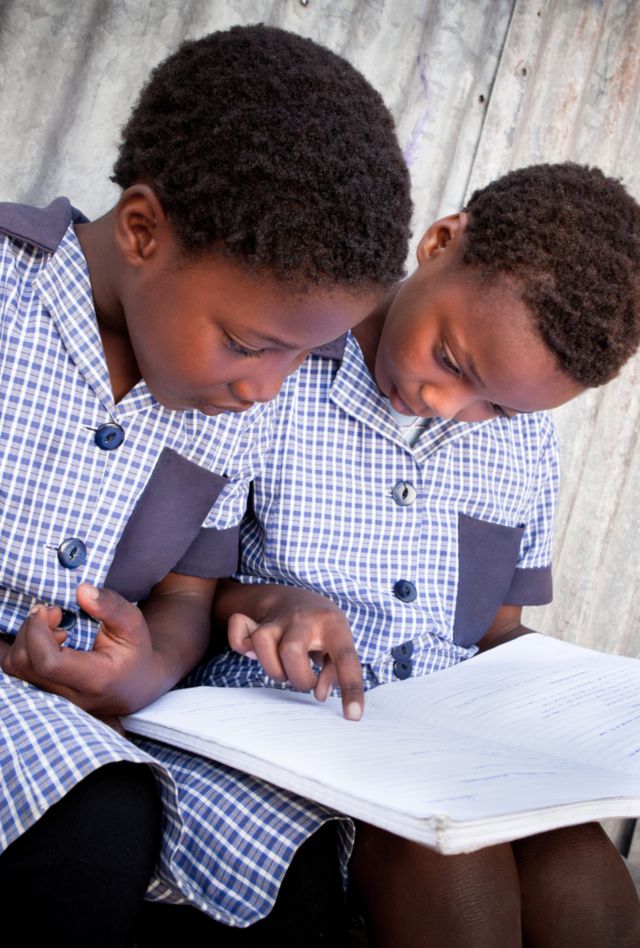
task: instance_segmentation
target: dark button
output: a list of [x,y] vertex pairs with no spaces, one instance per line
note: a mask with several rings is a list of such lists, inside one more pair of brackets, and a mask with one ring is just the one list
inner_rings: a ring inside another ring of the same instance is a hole
[[94,437],[94,441],[97,446],[103,450],[108,451],[116,449],[123,443],[125,435],[124,430],[121,426],[115,423],[106,423],[99,426],[95,432]]
[[393,658],[399,661],[410,659],[414,652],[414,645],[410,640],[391,649],[391,654]]
[[70,610],[62,609],[62,615],[59,623],[58,624],[58,628],[67,630],[72,628],[75,624],[76,618],[76,614]]
[[405,680],[411,676],[413,663],[409,660],[404,661],[395,661],[393,667],[394,673],[399,680]]
[[87,554],[86,547],[82,540],[73,537],[64,540],[57,549],[57,556],[59,561],[62,566],[68,569],[75,569],[81,567],[86,562]]
[[416,588],[414,584],[405,580],[398,580],[393,587],[393,591],[396,597],[402,601],[407,602],[411,602],[415,600],[417,596]]
[[407,481],[398,481],[392,489],[392,497],[396,504],[400,506],[409,506],[415,502],[417,494],[416,490],[412,483]]

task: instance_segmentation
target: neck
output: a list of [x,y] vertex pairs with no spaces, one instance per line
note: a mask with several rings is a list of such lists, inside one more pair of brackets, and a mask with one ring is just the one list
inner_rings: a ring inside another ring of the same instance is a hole
[[99,327],[104,327],[114,332],[126,335],[127,331],[123,308],[120,303],[117,288],[117,279],[118,273],[116,249],[114,243],[114,210],[93,222],[76,225],[75,230],[86,260],[91,281],[93,300]]
[[395,290],[382,301],[363,321],[353,328],[352,333],[361,348],[366,366],[375,381],[375,365],[379,342],[387,313],[395,295]]
[[94,222],[76,225],[76,233],[86,259],[90,277],[95,313],[115,401],[116,405],[140,379],[140,373],[129,338],[125,315],[118,291],[118,257],[114,238],[115,216],[113,210]]

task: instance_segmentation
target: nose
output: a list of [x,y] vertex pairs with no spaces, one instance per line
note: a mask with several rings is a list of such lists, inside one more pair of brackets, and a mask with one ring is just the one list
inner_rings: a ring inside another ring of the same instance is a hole
[[257,402],[266,402],[274,398],[280,389],[285,376],[280,376],[276,377],[271,373],[268,377],[262,376],[260,378],[250,379],[245,378],[236,382],[229,386],[232,393],[237,400],[246,404]]
[[247,403],[270,401],[277,395],[286,377],[294,372],[305,358],[307,352],[302,352],[286,360],[278,360],[278,364],[267,365],[266,360],[260,360],[261,364],[257,365],[252,369],[251,374],[247,373],[240,379],[230,385],[231,392],[238,400]]
[[475,395],[467,390],[463,385],[452,384],[445,386],[423,385],[420,390],[421,397],[425,403],[436,415],[446,420],[451,420],[467,409],[477,400]]

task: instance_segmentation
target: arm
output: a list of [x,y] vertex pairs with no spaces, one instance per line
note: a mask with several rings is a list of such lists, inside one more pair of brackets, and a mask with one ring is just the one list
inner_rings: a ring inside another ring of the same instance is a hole
[[2,670],[69,699],[89,712],[103,716],[126,714],[143,707],[168,690],[196,665],[205,652],[209,639],[210,612],[216,581],[171,573],[153,589],[147,601],[139,608],[112,591],[82,584],[77,593],[79,606],[101,623],[92,651],[86,652],[61,647],[67,634],[56,628],[61,613],[57,607],[36,606],[20,630],[15,641],[0,658]]
[[[214,606],[214,617],[221,624],[228,624],[229,645],[236,651],[258,660],[268,675],[278,681],[290,681],[295,689],[303,691],[313,690],[317,700],[325,700],[336,681],[340,687],[345,718],[358,721],[364,709],[364,692],[361,666],[346,617],[333,602],[321,595],[302,588],[273,584],[242,584],[224,580],[219,587]],[[309,664],[309,658],[323,666],[317,677]]]
[[490,628],[478,643],[478,648],[480,652],[496,647],[518,637],[536,631],[521,625],[522,606],[502,605],[499,610]]

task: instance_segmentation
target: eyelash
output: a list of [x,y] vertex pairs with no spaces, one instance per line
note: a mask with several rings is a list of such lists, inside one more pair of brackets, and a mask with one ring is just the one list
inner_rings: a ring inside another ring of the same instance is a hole
[[457,376],[461,376],[461,371],[457,365],[452,361],[443,345],[440,346],[439,354],[440,362],[446,370]]
[[[439,358],[441,363],[446,370],[459,377],[462,374],[459,368],[451,359],[448,354],[444,345],[440,345]],[[499,405],[495,403],[488,403],[492,411],[494,411],[497,416],[505,418],[510,418],[511,416]]]
[[240,355],[247,358],[259,358],[264,350],[259,349],[255,350],[244,347],[229,335],[225,334],[227,342],[227,348]]

